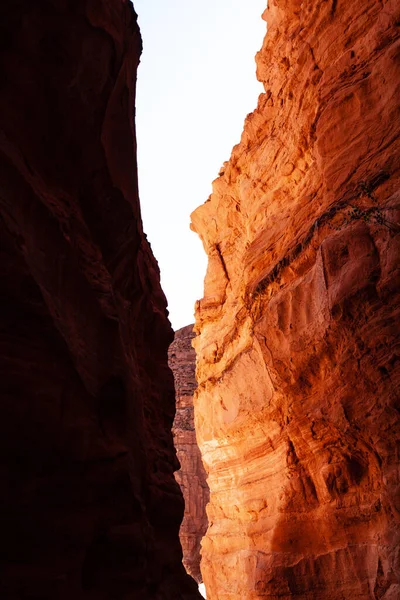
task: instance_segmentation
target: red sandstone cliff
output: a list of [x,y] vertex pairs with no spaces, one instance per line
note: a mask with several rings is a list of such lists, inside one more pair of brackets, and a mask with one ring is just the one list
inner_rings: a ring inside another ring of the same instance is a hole
[[394,600],[400,597],[399,352],[399,236],[400,202],[399,186],[400,4],[394,0],[328,1],[271,0],[264,16],[269,30],[257,59],[258,75],[265,88],[254,113],[247,118],[242,138],[216,180],[210,200],[192,214],[193,228],[199,233],[209,257],[204,296],[197,306],[196,325],[199,336],[196,341],[198,390],[195,400],[196,427],[210,486],[209,528],[203,543],[202,571],[210,598],[228,600],[262,598],[320,600],[366,598]]
[[172,337],[156,263],[142,230],[137,188],[134,107],[136,72],[142,45],[131,3],[121,0],[20,1],[4,0],[0,7],[0,236],[1,308],[0,313],[1,397],[0,442],[1,500],[0,597],[9,600],[32,598],[52,600],[200,598],[196,584],[183,570],[178,532],[183,513],[183,501],[172,471],[177,467],[171,432],[175,412],[173,378],[167,364],[167,349]]
[[193,395],[197,386],[195,376],[195,352],[192,346],[192,339],[194,338],[193,325],[189,325],[175,332],[174,340],[169,349],[169,363],[174,375],[176,395],[176,414],[173,426],[174,441],[181,467],[175,474],[184,496],[185,504],[184,518],[180,530],[180,536],[183,552],[183,562],[188,573],[200,583],[202,579],[200,568],[200,544],[207,528],[206,506],[209,500],[209,491],[206,479],[206,475],[197,443],[194,425]]

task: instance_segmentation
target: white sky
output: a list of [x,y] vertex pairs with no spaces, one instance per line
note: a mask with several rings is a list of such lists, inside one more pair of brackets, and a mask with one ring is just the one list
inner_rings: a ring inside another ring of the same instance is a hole
[[256,81],[254,56],[261,46],[267,25],[260,17],[266,6],[265,0],[134,0],[135,9],[138,14],[144,48],[138,75],[136,125],[137,123],[139,185],[144,228],[160,266],[162,286],[167,297],[172,325],[175,330],[193,322],[194,302],[203,296],[203,283],[206,267],[206,256],[198,236],[189,229],[190,213],[207,199],[211,191],[211,185],[224,161],[228,160],[233,146],[239,142],[245,116],[255,108],[262,86]]

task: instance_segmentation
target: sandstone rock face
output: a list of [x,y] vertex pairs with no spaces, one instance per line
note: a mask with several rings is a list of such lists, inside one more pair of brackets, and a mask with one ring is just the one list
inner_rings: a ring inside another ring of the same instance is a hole
[[180,536],[183,552],[183,562],[187,571],[199,584],[203,581],[200,569],[200,545],[207,528],[206,506],[209,500],[209,490],[199,448],[197,444],[194,423],[193,395],[197,386],[195,376],[195,352],[191,342],[194,337],[193,324],[176,331],[174,339],[169,349],[169,363],[174,375],[176,395],[176,414],[173,426],[174,441],[181,467],[175,474],[184,496],[185,504],[184,518],[180,530]]
[[400,198],[399,187],[400,9],[398,1],[368,0],[364,2],[271,0],[264,15],[269,30],[257,59],[258,75],[265,88],[254,113],[248,116],[242,137],[216,181],[210,199],[192,215],[193,228],[199,233],[209,257],[204,298],[197,304],[196,338],[198,391],[194,402],[198,440],[208,473],[211,498],[208,512],[209,528],[203,543],[202,570],[209,597],[224,600],[262,598],[336,599],[373,598],[392,600],[400,597],[399,356],[399,236]]
[[120,0],[49,0],[41,2],[5,0],[0,5],[0,261],[1,281],[0,340],[1,370],[0,465],[1,477],[0,518],[1,522],[0,597],[9,600],[35,598],[43,600],[200,598],[195,582],[184,571],[178,534],[184,503],[173,474],[177,464],[171,432],[175,401],[172,375],[167,364],[167,349],[172,337],[156,263],[142,230],[137,188],[134,119],[135,81],[142,43],[131,3]]

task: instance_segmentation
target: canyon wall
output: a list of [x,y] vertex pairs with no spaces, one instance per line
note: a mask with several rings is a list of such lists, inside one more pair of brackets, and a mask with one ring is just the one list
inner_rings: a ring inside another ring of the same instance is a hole
[[1,282],[0,339],[1,371],[0,465],[1,477],[0,519],[1,523],[0,596],[8,600],[39,598],[43,600],[200,598],[196,584],[184,571],[178,533],[183,514],[183,499],[172,472],[178,467],[171,432],[175,411],[173,376],[167,365],[167,348],[173,336],[166,314],[166,302],[159,283],[159,270],[142,230],[137,185],[134,110],[136,72],[142,45],[132,4],[123,0],[4,0],[0,7],[0,259]]
[[183,552],[183,563],[187,571],[199,584],[203,581],[200,569],[200,544],[207,528],[206,506],[209,500],[209,490],[199,448],[197,444],[194,423],[193,395],[197,386],[195,376],[195,352],[191,342],[194,337],[193,324],[175,331],[174,339],[168,351],[169,359],[169,365],[174,375],[176,395],[176,414],[173,426],[174,442],[181,467],[175,474],[176,479],[180,486],[184,497],[185,505],[184,516],[180,530],[180,536]]
[[247,117],[242,138],[214,183],[211,198],[192,214],[192,227],[200,235],[209,258],[204,297],[196,306],[197,391],[195,398],[195,426],[210,485],[209,528],[203,543],[202,570],[209,598],[225,600],[263,598],[317,600],[367,598],[394,600],[400,597],[399,354],[399,243],[400,193],[399,189],[400,7],[396,0],[329,1],[270,0],[264,16],[269,30],[257,59],[258,76],[265,89],[253,114]]

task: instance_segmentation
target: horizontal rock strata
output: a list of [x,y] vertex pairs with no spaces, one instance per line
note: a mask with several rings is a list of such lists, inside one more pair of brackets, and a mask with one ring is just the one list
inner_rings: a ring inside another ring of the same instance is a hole
[[200,569],[200,544],[207,528],[206,506],[209,499],[209,490],[194,427],[194,418],[193,395],[197,386],[195,376],[195,352],[192,346],[192,340],[194,336],[193,325],[189,325],[175,332],[174,340],[169,349],[169,363],[174,375],[176,395],[176,414],[173,426],[174,442],[181,467],[175,474],[176,479],[180,486],[185,500],[185,509],[184,516],[180,530],[180,536],[183,552],[183,563],[187,571],[199,584],[203,581]]
[[149,599],[200,598],[196,584],[184,571],[178,534],[184,503],[172,471],[178,467],[171,432],[175,404],[172,374],[167,365],[167,349],[172,337],[157,265],[142,230],[137,188],[134,110],[136,71],[141,50],[141,39],[131,3],[121,0],[45,0],[4,0],[0,7],[0,270],[1,283],[0,338],[0,467],[1,475],[0,518],[1,524],[0,597],[9,600]]
[[317,600],[368,598],[391,600],[400,597],[399,351],[399,245],[400,197],[399,190],[400,6],[393,0],[368,0],[364,2],[271,0],[264,15],[269,30],[257,59],[258,75],[265,88],[254,113],[247,117],[241,140],[215,181],[211,198],[192,215],[193,228],[200,235],[209,258],[203,299],[198,302],[196,314],[197,390],[195,400],[196,429],[210,485],[209,528],[203,543],[202,572],[211,600],[267,598]]

